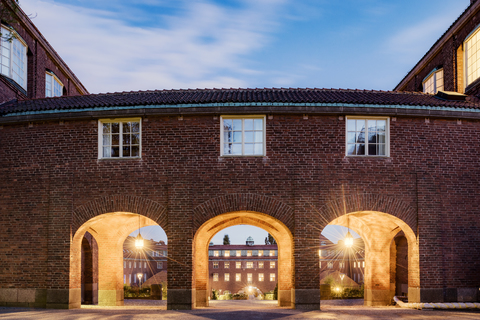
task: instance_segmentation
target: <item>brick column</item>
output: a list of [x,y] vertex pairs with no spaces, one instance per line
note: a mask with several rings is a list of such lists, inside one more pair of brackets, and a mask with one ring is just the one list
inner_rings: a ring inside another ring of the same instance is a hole
[[98,305],[103,306],[122,306],[124,303],[123,278],[123,242],[119,245],[118,237],[115,237],[111,235],[100,235],[97,240],[98,248],[98,289]]

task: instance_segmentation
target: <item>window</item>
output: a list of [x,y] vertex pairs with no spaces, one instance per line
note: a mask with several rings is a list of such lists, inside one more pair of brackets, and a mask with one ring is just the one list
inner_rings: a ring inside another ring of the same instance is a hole
[[275,273],[270,273],[270,281],[275,281]]
[[345,268],[345,263],[344,262],[340,262],[339,264],[340,266],[338,267],[342,268]]
[[258,280],[261,282],[265,281],[264,280],[264,274],[263,273],[259,273],[258,276]]
[[265,252],[263,250],[259,250],[258,252],[258,256],[263,256],[263,252]]
[[132,277],[131,276],[133,275],[129,274],[129,284],[133,283],[132,282]]
[[264,262],[263,261],[259,261],[258,264],[258,268],[263,269],[264,267]]
[[271,261],[270,264],[270,268],[275,268],[275,261]]
[[346,150],[346,156],[388,156],[388,118],[367,118],[347,117]]
[[465,57],[465,77],[466,83],[465,87],[472,83],[480,77],[480,54],[478,54],[480,47],[480,41],[479,43],[480,38],[479,29],[477,28],[472,34],[468,36],[464,43]]
[[230,252],[231,251],[227,250],[225,251],[224,252],[224,256],[226,257],[230,257]]
[[362,262],[362,267],[365,268],[365,261]]
[[230,281],[230,277],[229,273],[225,273],[224,276],[224,281]]
[[247,256],[252,256],[252,250],[248,250],[247,252]]
[[136,268],[136,261],[134,261],[134,268]]
[[214,261],[213,264],[213,268],[219,268],[219,262],[218,261]]
[[276,250],[270,250],[269,256],[270,255],[271,256],[275,256],[276,254]]
[[244,155],[265,156],[265,116],[240,117],[236,116],[223,116],[221,119],[221,156],[229,156],[233,155],[240,156]]
[[46,74],[46,78],[45,91],[46,89],[45,96],[48,97],[57,97],[62,96],[63,92],[63,85],[56,75],[52,72],[47,71]]
[[228,269],[230,266],[230,262],[224,262],[224,268]]
[[239,269],[241,268],[241,262],[236,262],[236,268]]
[[248,273],[247,276],[247,283],[252,283],[253,281],[253,275],[252,273]]
[[239,257],[241,256],[241,250],[237,250],[236,252],[236,256]]
[[240,273],[236,273],[236,279],[237,283],[239,281],[241,281],[241,274]]
[[126,261],[124,261],[124,268],[126,268]]
[[357,264],[358,263],[354,262],[354,268],[357,268]]
[[3,26],[2,25],[1,30],[2,35],[1,39],[0,54],[1,74],[12,79],[24,89],[27,90],[27,45],[16,32]]
[[426,93],[431,94],[435,94],[439,91],[443,90],[444,86],[443,69],[443,68],[439,69],[435,69],[424,79],[422,83],[423,87],[423,92]]
[[141,122],[139,118],[135,119],[124,119],[102,120],[99,121],[99,158],[137,158],[141,156]]
[[129,268],[133,267],[132,266],[132,262],[130,260],[129,264]]
[[327,267],[328,269],[332,269],[333,267],[333,263],[332,262],[328,262]]
[[163,262],[157,262],[157,269],[163,269]]
[[219,279],[219,274],[217,273],[213,273],[213,281],[218,281]]
[[124,284],[126,284],[126,274],[124,274]]
[[322,241],[321,244],[323,246],[327,245],[326,244],[326,241]]
[[253,267],[253,262],[246,262],[246,268],[248,269],[252,269]]
[[220,255],[218,250],[215,250],[214,252],[214,256],[216,257],[220,257],[218,256]]

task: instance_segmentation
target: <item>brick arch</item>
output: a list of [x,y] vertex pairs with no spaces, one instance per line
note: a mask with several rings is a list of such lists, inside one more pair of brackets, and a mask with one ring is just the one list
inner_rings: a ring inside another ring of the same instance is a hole
[[255,212],[260,212],[279,220],[293,232],[294,230],[294,210],[286,204],[273,198],[266,196],[254,194],[230,194],[218,197],[207,201],[195,207],[193,211],[194,215],[194,230],[196,231],[207,221],[219,215],[230,212],[246,211]]
[[334,220],[346,213],[365,211],[374,211],[387,213],[398,218],[407,224],[416,235],[417,233],[417,213],[415,209],[407,203],[390,196],[364,193],[366,194],[348,195],[328,202],[319,209],[319,213],[322,218],[321,219],[322,228]]
[[86,222],[96,217],[106,213],[117,212],[129,212],[139,214],[149,218],[159,224],[162,229],[167,233],[167,212],[166,207],[154,201],[136,196],[117,195],[115,196],[110,196],[93,200],[82,206],[81,206],[74,210],[72,217],[72,234],[75,234],[78,229]]

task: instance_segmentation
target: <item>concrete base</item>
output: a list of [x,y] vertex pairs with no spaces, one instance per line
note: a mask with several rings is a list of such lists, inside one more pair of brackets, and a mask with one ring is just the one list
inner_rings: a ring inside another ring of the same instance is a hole
[[281,307],[289,307],[294,308],[294,303],[292,300],[292,290],[290,289],[288,290],[278,290],[278,306]]
[[365,306],[382,306],[391,305],[392,303],[391,291],[389,290],[379,290],[365,289],[364,294],[365,294],[364,303]]
[[121,290],[98,290],[98,305],[101,306],[123,306],[124,304],[124,291],[123,289]]
[[479,291],[477,287],[473,288],[423,288],[419,289],[421,302],[474,302],[479,301],[478,292]]
[[418,288],[412,288],[408,287],[408,302],[411,303],[417,303],[421,302],[420,297],[420,289]]
[[193,307],[208,307],[209,305],[209,298],[208,300],[209,294],[207,290],[195,290],[195,306]]
[[294,308],[304,310],[320,310],[320,289],[292,289],[292,301],[294,301]]
[[167,294],[167,310],[189,310],[193,309],[196,299],[196,294],[195,289],[168,289]]
[[34,289],[0,288],[0,305],[4,306],[21,307],[49,308],[54,309],[67,309],[80,308],[81,294],[81,289]]

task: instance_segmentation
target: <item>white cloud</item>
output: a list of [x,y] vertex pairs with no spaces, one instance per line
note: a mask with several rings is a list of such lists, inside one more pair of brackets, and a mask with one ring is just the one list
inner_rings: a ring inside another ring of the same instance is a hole
[[169,17],[161,23],[164,27],[152,26],[148,27],[132,26],[125,22],[121,16],[108,11],[95,10],[57,3],[49,0],[22,0],[22,7],[25,12],[36,17],[33,21],[90,92],[102,92],[161,89],[165,88],[242,87],[248,85],[244,79],[253,72],[242,64],[242,58],[265,45],[269,40],[269,33],[276,27],[276,8],[284,2],[276,0],[250,1],[244,9],[231,9],[203,1],[189,1],[179,15]]

